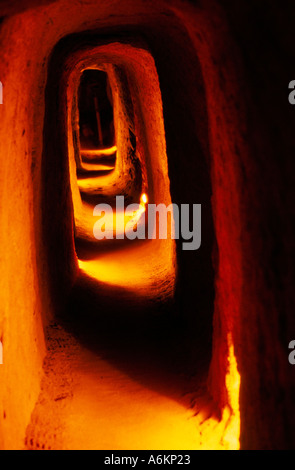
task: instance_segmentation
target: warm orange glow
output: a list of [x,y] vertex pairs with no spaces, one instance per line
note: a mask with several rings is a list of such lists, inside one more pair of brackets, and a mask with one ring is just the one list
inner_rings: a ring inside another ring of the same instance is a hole
[[[98,281],[112,286],[116,286],[117,289],[124,288],[128,292],[133,292],[135,301],[138,297],[152,298],[161,293],[161,289],[163,289],[163,277],[165,277],[166,295],[172,295],[174,290],[174,274],[173,270],[174,256],[173,240],[149,240],[139,245],[133,242],[130,247],[124,247],[120,251],[104,253],[90,260],[79,260],[79,266],[84,275]],[[165,268],[161,266],[163,262],[165,258]]]
[[144,194],[146,193],[142,194],[141,199],[141,203],[146,204],[147,204],[148,200],[148,198],[146,194]]
[[[117,449],[217,449],[239,449],[239,380],[232,342],[229,341],[228,373],[226,379],[229,400],[220,420],[215,413],[215,405],[207,394],[194,405],[180,403],[178,392],[174,396],[150,389],[117,370],[114,365],[93,356],[85,358],[79,369],[78,385],[66,419],[70,441],[65,444],[70,448]],[[100,301],[104,299],[118,300],[120,305],[128,301],[128,307],[141,315],[142,306],[160,299],[171,299],[174,295],[177,266],[175,242],[169,235],[167,240],[138,240],[127,243],[122,239],[118,247],[115,237],[144,222],[149,198],[147,192],[141,194],[139,203],[136,195],[137,207],[132,211],[115,210],[114,196],[124,193],[124,189],[130,185],[129,163],[126,157],[124,135],[124,122],[120,120],[120,104],[118,101],[114,116],[122,127],[117,140],[117,148],[99,150],[81,149],[82,162],[77,176],[71,139],[69,139],[71,180],[77,238],[95,245],[99,250],[87,257],[79,254],[80,279],[95,288]],[[171,204],[171,200],[160,92],[144,93],[145,87],[148,92],[155,66],[147,56],[150,72],[148,80],[136,77],[142,84],[142,96],[153,96],[154,116],[158,116],[157,122],[152,118],[147,127],[152,151],[150,165],[153,170],[153,185],[148,185],[148,179],[141,180],[146,192],[149,187],[150,197],[156,203]],[[93,213],[94,205],[101,201],[111,201],[113,213],[103,214],[106,232],[110,235],[108,240],[94,240],[93,227],[98,219]],[[113,171],[106,175],[106,170],[111,170],[111,160],[103,158],[116,152],[116,163]],[[120,394],[114,399],[108,390],[116,390],[121,383]],[[109,381],[96,381],[103,369]],[[124,434],[121,427],[113,424],[124,421]],[[102,173],[84,175],[85,170]],[[136,51],[130,50],[130,58],[134,53],[137,60]],[[71,130],[72,122],[69,117],[68,124]],[[124,44],[124,55],[129,51]],[[97,426],[98,421],[103,423],[102,427]],[[69,94],[70,103],[73,97]],[[91,363],[89,368],[84,366]]]
[[[55,448],[82,450],[151,450],[226,450],[223,438],[227,422],[214,417],[214,405],[208,396],[198,399],[193,408],[189,405],[189,400],[180,402],[179,397],[183,387],[178,382],[177,375],[170,372],[163,372],[169,384],[169,391],[145,386],[145,380],[150,371],[139,368],[135,377],[125,372],[104,358],[76,344],[75,363],[71,370],[71,381],[74,393],[63,400],[63,406],[58,410],[57,417],[63,422],[62,433],[58,433],[58,443]],[[54,357],[54,367],[50,367],[46,379],[46,386],[54,384],[57,396],[65,396],[64,383],[57,383],[56,371],[63,370],[68,363],[71,356],[70,346],[65,350],[57,351]],[[48,426],[47,415],[55,413],[56,401],[47,399],[45,407],[41,399],[37,408],[39,421],[36,425],[41,432],[43,422]]]
[[87,163],[83,162],[82,166],[82,170],[86,172],[97,172],[110,171],[114,169],[114,165],[99,164],[91,163]]
[[117,146],[115,146],[111,147],[102,149],[82,149],[80,150],[81,156],[87,156],[93,157],[106,156],[113,155],[117,150]]
[[228,333],[228,345],[229,349],[228,364],[228,370],[226,376],[226,384],[228,395],[229,406],[224,409],[223,416],[223,420],[227,422],[226,430],[223,439],[225,447],[230,450],[238,450],[240,447],[240,415],[239,402],[240,380],[240,375],[238,371],[236,358],[234,353],[234,349],[232,335]]

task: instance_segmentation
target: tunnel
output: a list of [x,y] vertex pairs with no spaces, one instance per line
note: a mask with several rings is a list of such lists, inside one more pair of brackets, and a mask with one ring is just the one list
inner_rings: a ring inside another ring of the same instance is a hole
[[[280,9],[279,1],[219,0],[132,0],[116,1],[26,0],[0,3],[0,62],[1,98],[0,155],[1,233],[0,344],[3,349],[3,362],[0,366],[0,450],[188,450],[291,449],[295,447],[294,416],[295,371],[288,361],[288,344],[295,336],[293,280],[294,276],[292,220],[294,179],[292,110],[284,94],[292,75],[292,4]],[[174,208],[166,222],[166,237],[154,208]]]

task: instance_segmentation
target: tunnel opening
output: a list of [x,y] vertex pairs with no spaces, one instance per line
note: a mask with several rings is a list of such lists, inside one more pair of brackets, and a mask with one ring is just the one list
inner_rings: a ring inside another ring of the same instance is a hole
[[[56,113],[63,117],[59,126],[54,128],[63,161],[67,163],[67,200],[72,209],[72,239],[69,256],[74,259],[75,273],[68,303],[57,317],[59,329],[49,327],[47,338],[49,344],[56,342],[56,335],[61,336],[71,351],[73,344],[83,352],[78,376],[85,367],[89,373],[87,380],[94,386],[90,363],[95,371],[101,366],[121,371],[142,387],[142,395],[137,405],[143,414],[151,395],[162,396],[157,406],[159,416],[165,414],[164,427],[172,416],[166,415],[171,400],[176,404],[175,413],[184,416],[178,423],[179,431],[159,438],[165,447],[200,446],[196,438],[206,420],[206,435],[204,445],[224,434],[221,446],[237,446],[238,427],[230,431],[231,411],[227,408],[226,414],[212,398],[206,386],[212,354],[212,311],[214,300],[212,253],[214,238],[212,233],[210,200],[211,192],[204,152],[191,125],[186,126],[191,116],[178,115],[170,110],[172,96],[178,86],[177,75],[174,83],[164,84],[169,74],[161,69],[161,62],[150,43],[150,48],[141,40],[132,38],[96,35],[91,32],[64,39],[56,47],[51,58],[47,86],[47,109],[45,123],[45,137],[52,127]],[[197,194],[189,189],[189,169],[182,177],[185,187],[178,181],[180,158],[187,144],[199,154],[198,165],[200,186],[198,196],[204,202],[206,237],[201,255],[183,252],[179,240],[135,240],[126,244],[126,240],[93,240],[93,208],[97,202],[109,202],[113,207],[116,194],[125,195],[128,202],[139,202],[144,195],[153,203],[172,202],[195,202]],[[105,159],[115,155],[116,163],[111,172],[93,175],[88,164],[98,164],[89,158],[85,163],[82,140],[77,138],[82,124],[80,118],[81,78],[86,71],[101,73],[102,68],[107,75],[112,93],[114,133],[116,146],[93,150]],[[197,278],[199,283],[199,306],[197,316],[192,310],[192,284]],[[100,414],[102,404],[87,391],[88,400]],[[174,129],[177,124],[185,133],[179,147]],[[128,413],[128,389],[121,404],[124,413]],[[185,423],[191,412],[197,416],[192,428]],[[84,431],[88,437],[95,424],[90,420]],[[149,446],[146,441],[133,437],[137,445]],[[73,37],[75,43],[88,45],[73,49]],[[84,391],[80,398],[87,407]],[[211,430],[216,426],[218,430],[215,437]],[[53,93],[60,98],[57,102],[52,99]],[[115,416],[108,427],[115,426]],[[111,387],[113,372],[109,370]],[[72,411],[77,414],[77,402]],[[61,412],[60,425],[65,418]],[[149,410],[144,419],[149,419]],[[58,70],[65,70],[60,76]]]
[[[145,223],[145,207],[147,200],[160,201],[160,196],[170,202],[169,184],[166,155],[158,151],[159,146],[165,150],[165,144],[163,122],[156,116],[142,117],[143,105],[140,95],[136,94],[135,87],[140,78],[147,80],[147,72],[142,70],[139,77],[132,71],[129,61],[141,60],[145,67],[149,67],[154,75],[148,78],[156,83],[152,86],[157,87],[157,78],[150,55],[146,50],[125,44],[111,42],[95,48],[83,52],[84,59],[94,61],[108,71],[115,99],[114,112],[114,124],[118,138],[116,144],[117,164],[114,172],[109,177],[101,174],[91,179],[91,170],[82,181],[78,178],[78,185],[82,208],[88,215],[88,219],[74,215],[78,233],[76,248],[80,268],[87,271],[94,278],[114,285],[127,286],[126,281],[132,287],[135,295],[137,287],[148,298],[159,297],[168,299],[173,297],[176,267],[174,260],[175,243],[171,239],[165,243],[160,243],[150,240],[132,239],[132,243],[127,243],[133,232],[139,230],[140,225]],[[107,220],[112,219],[112,233],[98,242],[93,238],[94,227],[100,222],[93,218],[96,204],[109,202],[114,212]],[[158,121],[158,129],[162,129],[162,135],[155,144],[145,135],[145,119]],[[69,107],[74,115],[69,120],[74,121],[77,110],[70,103],[75,101],[76,79],[73,71],[73,93],[67,89]],[[155,190],[154,172],[153,165],[157,166],[157,170],[164,183],[160,189]],[[125,209],[128,203],[138,204],[138,209],[128,215]],[[67,140],[75,155],[75,140],[71,140],[72,133],[70,127]],[[116,259],[112,257],[111,249],[121,248],[125,244],[127,249],[116,253]],[[155,89],[155,106],[159,101],[161,105],[160,91]],[[114,200],[118,197],[124,198],[120,210]],[[73,194],[74,194],[76,182],[73,174],[71,181]],[[77,201],[74,199],[74,213],[78,214]],[[100,56],[103,52],[105,64],[99,64]],[[99,255],[91,261],[91,253]],[[158,252],[157,259],[149,255]],[[134,226],[130,225],[135,216],[136,222]],[[81,66],[78,61],[77,77]],[[164,289],[161,284],[166,275]],[[129,223],[129,232],[125,232]],[[107,53],[109,62],[105,61]],[[111,148],[103,150],[111,152]],[[88,184],[85,188],[85,178]],[[127,62],[123,55],[127,55]]]

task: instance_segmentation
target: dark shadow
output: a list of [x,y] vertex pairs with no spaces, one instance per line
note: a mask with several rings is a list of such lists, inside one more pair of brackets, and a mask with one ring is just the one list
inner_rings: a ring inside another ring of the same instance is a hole
[[78,96],[80,138],[80,145],[81,149],[96,149],[115,146],[115,141],[113,115],[112,94],[110,85],[108,80],[107,73],[100,70],[92,70],[90,69],[83,72],[80,81]]
[[174,306],[172,300],[166,303],[161,300],[148,300],[136,296],[133,292],[93,280],[82,275],[72,291],[72,295],[68,304],[66,314],[60,319],[62,326],[76,338],[82,346],[88,349],[101,358],[107,361],[143,385],[177,401],[187,407],[194,405],[197,393],[191,393],[197,390],[206,396],[206,389],[205,384],[210,354],[206,356],[200,349],[197,363],[192,356],[186,341],[188,326],[173,313]]

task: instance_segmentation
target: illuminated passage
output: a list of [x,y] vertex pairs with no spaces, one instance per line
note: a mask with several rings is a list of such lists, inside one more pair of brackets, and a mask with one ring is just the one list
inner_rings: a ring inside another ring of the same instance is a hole
[[[74,147],[68,152],[73,156],[71,180],[75,221],[75,246],[80,270],[69,308],[66,324],[57,330],[50,329],[49,341],[63,343],[64,347],[50,359],[55,371],[65,368],[70,378],[69,396],[64,397],[61,388],[64,384],[56,382],[55,374],[48,372],[46,381],[63,403],[58,405],[57,420],[63,429],[52,442],[53,447],[88,449],[237,449],[239,445],[239,379],[232,342],[228,337],[229,354],[226,384],[230,392],[230,399],[221,416],[205,387],[206,377],[201,371],[198,379],[190,379],[175,360],[186,361],[182,349],[183,333],[179,330],[173,313],[177,272],[175,222],[179,222],[178,214],[171,212],[166,235],[154,224],[151,237],[134,236],[139,233],[146,235],[149,203],[171,205],[165,138],[160,91],[153,62],[148,53],[130,47],[130,56],[143,61],[152,71],[149,81],[153,88],[155,113],[151,118],[158,131],[154,154],[143,153],[142,130],[135,116],[131,114],[133,130],[126,128],[126,104],[120,92],[121,84],[110,63],[101,63],[98,69],[91,68],[84,70],[68,95],[71,100],[77,89],[77,105],[69,122],[77,122],[79,127],[69,128],[69,145]],[[197,250],[201,244],[201,205],[198,205],[193,226],[187,223],[188,239]],[[36,410],[36,421],[40,419],[44,405],[40,403]],[[139,97],[132,97],[135,110],[141,105]],[[34,419],[28,436],[36,431]],[[163,183],[157,187],[159,170]],[[114,46],[110,45],[103,50],[112,52]],[[120,53],[126,53],[127,47],[122,46]]]
[[[35,211],[17,212],[18,223],[24,223],[27,216],[37,225],[24,231],[24,243],[30,250],[30,260],[19,264],[23,278],[33,261],[36,268],[22,294],[32,286],[44,290],[33,308],[31,298],[27,293],[19,311],[33,311],[44,302],[44,316],[29,332],[37,340],[28,346],[28,358],[40,347],[40,369],[36,367],[40,388],[36,386],[37,378],[29,376],[26,383],[32,398],[21,419],[26,420],[24,447],[28,449],[238,449],[240,444],[239,390],[240,384],[232,322],[221,320],[224,310],[215,310],[215,302],[223,298],[218,290],[221,281],[231,276],[226,262],[217,277],[211,256],[216,250],[212,206],[212,189],[206,161],[195,135],[196,126],[190,125],[187,100],[183,105],[176,99],[181,68],[163,74],[160,61],[152,56],[160,51],[129,35],[107,38],[77,29],[73,37],[60,38],[49,54],[44,79],[44,121],[42,126],[42,158],[35,164],[42,174],[39,198],[27,199]],[[154,217],[151,226],[149,220],[153,207],[174,207],[167,220],[167,233],[163,235],[163,219]],[[39,234],[44,253],[34,248],[30,240],[31,234]],[[3,334],[4,362],[7,357],[4,344],[11,344],[12,339]],[[15,188],[32,180],[32,174],[23,182],[15,181]],[[238,311],[228,307],[226,313],[234,315]],[[17,132],[25,139],[29,130]],[[224,243],[218,253],[222,260]],[[168,42],[160,42],[165,49]],[[36,166],[30,166],[33,175]],[[39,180],[36,176],[34,190]]]

